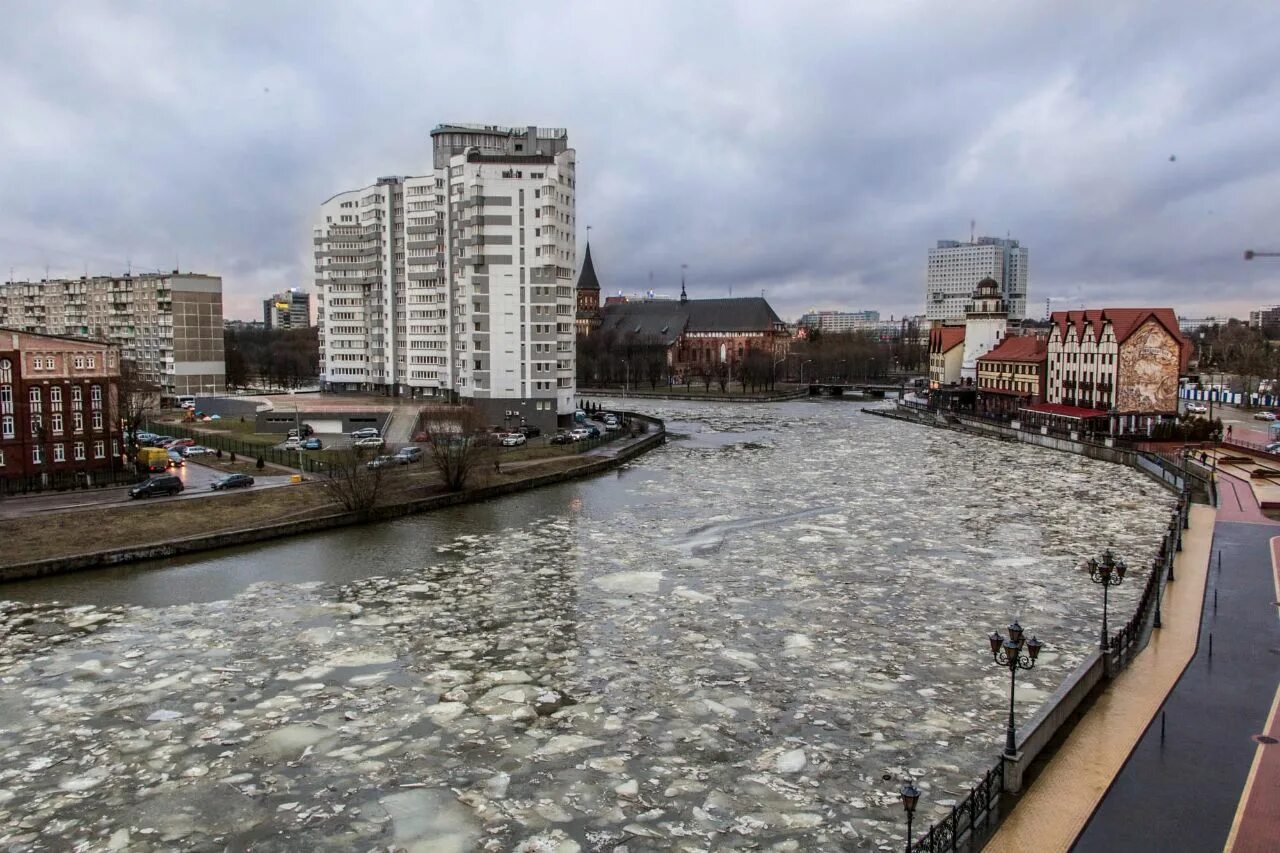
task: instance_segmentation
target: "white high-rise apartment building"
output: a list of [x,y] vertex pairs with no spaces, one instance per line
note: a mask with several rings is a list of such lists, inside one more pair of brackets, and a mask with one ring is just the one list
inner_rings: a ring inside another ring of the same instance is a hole
[[978,282],[989,276],[998,283],[1011,321],[1020,321],[1026,318],[1028,267],[1027,249],[1020,246],[1017,240],[987,237],[980,237],[969,243],[949,240],[939,240],[935,249],[929,249],[926,290],[926,320],[964,321],[970,298]]
[[221,277],[175,272],[117,276],[85,276],[75,279],[0,282],[0,326],[47,335],[80,337],[112,342],[121,346],[121,359],[134,365],[141,380],[157,385],[166,400],[178,395],[222,394],[225,389],[225,374]]
[[564,129],[449,124],[433,129],[433,169],[424,176],[381,178],[372,186],[336,195],[324,203],[313,235],[322,382],[333,390],[386,389],[397,395],[459,399],[479,407],[494,424],[530,423],[548,430],[570,419],[575,405],[575,293],[576,264],[575,155]]

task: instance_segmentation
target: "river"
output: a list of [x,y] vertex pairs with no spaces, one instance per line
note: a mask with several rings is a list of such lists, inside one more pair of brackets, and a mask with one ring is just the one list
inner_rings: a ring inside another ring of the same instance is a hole
[[739,405],[646,401],[633,404],[667,419],[672,441],[613,474],[398,521],[165,561],[7,585],[0,592],[0,720],[0,843],[40,849],[363,849],[386,843],[412,850],[520,850],[871,849],[903,838],[898,789],[909,778],[923,791],[917,829],[946,812],[994,762],[1002,744],[1008,678],[991,663],[985,635],[1015,618],[1047,644],[1037,667],[1019,680],[1018,715],[1025,719],[1096,643],[1102,601],[1078,563],[1111,545],[1136,568],[1111,596],[1113,614],[1130,613],[1167,520],[1173,498],[1137,472],[1093,460],[868,416],[859,405],[835,400]]

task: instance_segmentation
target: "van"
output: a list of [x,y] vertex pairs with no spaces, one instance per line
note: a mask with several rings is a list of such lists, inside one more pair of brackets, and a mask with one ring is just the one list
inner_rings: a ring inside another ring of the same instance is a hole
[[181,395],[176,398],[179,408],[186,409],[194,409],[196,401],[195,395]]
[[163,494],[170,495],[175,495],[184,491],[184,485],[181,479],[175,475],[169,474],[161,474],[150,478],[146,481],[129,489],[129,498],[150,497]]
[[169,467],[170,458],[166,449],[158,447],[144,447],[138,450],[137,461],[139,466],[149,472],[163,472]]

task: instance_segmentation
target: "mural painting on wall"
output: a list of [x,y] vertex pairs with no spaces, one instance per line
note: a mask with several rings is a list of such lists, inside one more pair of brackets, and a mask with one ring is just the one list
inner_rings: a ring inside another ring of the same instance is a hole
[[1180,360],[1179,343],[1157,321],[1149,320],[1123,344],[1120,350],[1116,407],[1120,412],[1161,412],[1176,411]]

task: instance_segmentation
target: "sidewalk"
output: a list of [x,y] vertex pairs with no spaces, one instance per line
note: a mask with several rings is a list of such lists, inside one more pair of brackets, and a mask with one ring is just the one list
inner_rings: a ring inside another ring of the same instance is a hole
[[[994,834],[984,850],[1011,853],[1069,850],[1194,652],[1214,524],[1214,510],[1204,506],[1192,506],[1190,528],[1184,533],[1184,549],[1175,559],[1176,582],[1167,586],[1163,602],[1163,629],[1154,630],[1150,642],[1129,667],[1107,686]],[[1114,844],[1107,849],[1134,849]]]

